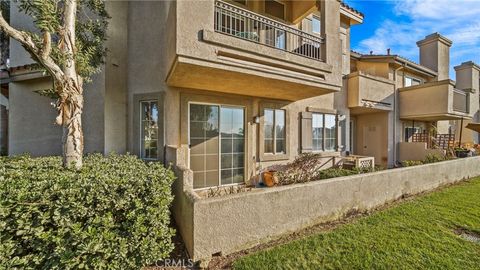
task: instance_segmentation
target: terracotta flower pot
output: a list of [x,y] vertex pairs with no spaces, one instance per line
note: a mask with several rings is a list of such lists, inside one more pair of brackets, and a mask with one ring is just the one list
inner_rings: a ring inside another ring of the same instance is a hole
[[263,173],[263,181],[264,185],[268,187],[272,187],[276,185],[278,182],[278,180],[276,176],[275,175],[275,171],[267,171]]

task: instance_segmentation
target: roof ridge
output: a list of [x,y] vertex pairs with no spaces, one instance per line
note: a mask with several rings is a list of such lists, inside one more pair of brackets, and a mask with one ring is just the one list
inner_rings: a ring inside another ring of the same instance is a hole
[[359,57],[367,57],[371,56],[376,57],[390,57],[399,59],[404,61],[418,66],[423,68],[423,69],[431,71],[435,73],[437,72],[435,71],[430,68],[420,64],[420,63],[417,62],[403,56],[396,54],[365,54],[352,50],[351,49],[351,53],[357,54],[361,56]]

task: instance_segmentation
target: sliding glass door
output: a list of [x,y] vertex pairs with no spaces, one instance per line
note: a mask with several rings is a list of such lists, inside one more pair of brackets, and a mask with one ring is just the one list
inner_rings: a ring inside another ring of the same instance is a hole
[[245,154],[244,109],[239,107],[199,104],[189,104],[189,121],[190,167],[194,174],[194,188],[203,188],[224,185],[243,183],[245,166],[244,167]]

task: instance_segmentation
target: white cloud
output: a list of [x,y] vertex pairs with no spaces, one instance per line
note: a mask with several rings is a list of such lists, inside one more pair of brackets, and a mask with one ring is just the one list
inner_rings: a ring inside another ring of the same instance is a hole
[[[480,14],[480,0],[394,0],[393,5],[394,13],[400,17],[399,21],[394,21],[396,18],[385,19],[371,36],[360,42],[358,47],[354,49],[365,53],[372,50],[376,53],[385,53],[387,48],[392,48],[392,54],[398,54],[414,60],[418,59],[418,49],[415,42],[432,33],[438,32],[445,36],[453,41],[453,45],[451,49],[451,65],[453,66],[465,61],[472,60],[478,62],[480,61],[480,22],[477,21]],[[453,68],[450,75],[454,75]]]
[[480,12],[480,1],[476,0],[397,0],[395,3],[395,10],[397,14],[406,15],[415,19],[424,19],[443,20],[443,21],[452,19],[455,20],[478,15]]
[[398,54],[408,58],[415,57],[416,53],[415,47],[416,41],[421,39],[424,35],[424,31],[419,28],[412,28],[410,24],[406,23],[398,23],[391,20],[385,20],[380,28],[377,29],[372,37],[366,39],[360,42],[359,51],[366,52],[372,51],[376,54],[385,54],[388,48],[392,49],[392,54]]

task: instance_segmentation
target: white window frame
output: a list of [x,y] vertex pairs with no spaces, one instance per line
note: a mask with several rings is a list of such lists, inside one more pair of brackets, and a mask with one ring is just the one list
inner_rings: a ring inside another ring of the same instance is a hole
[[[287,122],[287,111],[284,109],[269,108],[265,107],[267,108],[263,108],[263,114],[265,118],[265,111],[268,110],[273,112],[273,135],[272,133],[273,139],[273,152],[266,152],[265,149],[265,121],[264,123],[262,133],[263,131],[264,137],[263,135],[264,153],[266,155],[286,155],[287,153]],[[277,137],[276,124],[277,122],[276,111],[283,111],[284,119],[283,118],[285,132],[283,140],[284,142],[285,151],[279,152],[277,152]]]
[[[316,112],[312,114],[312,152],[337,152],[338,150],[338,142],[339,138],[338,135],[339,125],[338,116],[337,114],[327,113],[320,113]],[[325,126],[326,122],[326,117],[327,115],[334,116],[335,118],[335,138],[334,149],[330,149],[326,150],[325,148],[326,136],[326,130]],[[314,149],[314,145],[313,141],[315,138],[313,137],[313,133],[314,125],[313,127],[314,120],[313,120],[316,115],[322,117],[323,128],[322,141],[322,145],[321,149]]]
[[[219,143],[218,147],[219,151],[219,160],[218,165],[219,175],[218,184],[217,186],[198,188],[194,188],[195,191],[208,190],[214,187],[221,187],[240,186],[244,185],[247,178],[247,163],[248,159],[247,154],[248,146],[247,135],[248,137],[246,126],[247,128],[247,110],[246,106],[224,103],[218,103],[202,102],[190,101],[186,103],[188,107],[187,112],[188,121],[187,128],[187,140],[189,148],[191,144],[190,139],[190,105],[192,104],[203,105],[218,106],[219,108],[218,123],[219,121]],[[243,109],[244,115],[244,124],[243,122],[244,130],[244,183],[222,184],[221,181],[221,134],[220,130],[221,114],[220,112],[222,107],[233,108],[239,108]],[[188,166],[190,169],[190,154],[188,157]]]
[[[320,35],[321,33],[321,21],[320,17],[319,17],[315,15],[313,15],[311,20],[312,24],[312,33]],[[318,23],[319,27],[318,32],[314,30],[314,21],[318,21]]]
[[[419,79],[411,76],[405,76],[404,83],[404,87],[407,87],[414,86],[413,82],[417,82],[419,86],[423,82]],[[408,79],[410,82],[410,83],[408,86],[407,83]]]
[[[139,118],[139,124],[140,122],[139,129],[139,135],[140,133],[139,139],[140,139],[139,143],[140,147],[139,146],[140,151],[139,155],[142,160],[152,161],[160,159],[159,158],[159,149],[160,151],[159,144],[159,134],[160,130],[158,126],[159,122],[159,101],[156,99],[148,99],[144,100],[140,100],[139,103],[140,111]],[[145,149],[144,142],[143,132],[144,126],[144,122],[142,118],[143,116],[143,104],[146,103],[151,103],[154,102],[157,104],[157,139],[156,137],[157,145],[157,157],[155,158],[148,158],[143,156],[144,150]]]

